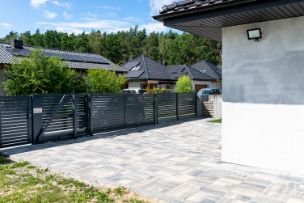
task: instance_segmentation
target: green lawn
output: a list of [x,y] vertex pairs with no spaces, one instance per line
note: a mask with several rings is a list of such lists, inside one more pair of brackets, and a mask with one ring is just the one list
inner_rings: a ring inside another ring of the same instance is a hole
[[31,165],[27,162],[14,162],[7,158],[0,156],[0,203],[15,202],[29,202],[33,203],[48,202],[91,202],[106,203],[110,202],[127,203],[145,203],[147,201],[133,193],[129,192],[126,188],[122,187],[114,189],[99,188],[93,187],[73,179],[64,178],[58,175],[55,175],[46,169],[40,169]]
[[222,119],[218,119],[210,121],[212,123],[222,123]]

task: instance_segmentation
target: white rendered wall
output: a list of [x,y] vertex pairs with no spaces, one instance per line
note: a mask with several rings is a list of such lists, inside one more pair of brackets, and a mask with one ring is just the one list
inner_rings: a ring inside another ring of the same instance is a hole
[[[248,165],[277,170],[304,174],[304,52],[304,17],[281,20],[231,27],[223,29],[223,144],[222,158],[224,162],[230,162],[244,165]],[[247,40],[246,30],[258,27],[262,29],[263,39],[258,42]]]
[[129,81],[128,86],[129,89],[141,89],[141,84],[142,82],[133,81]]
[[220,82],[216,82],[204,81],[193,81],[193,88],[195,88],[195,85],[207,85],[209,89],[210,88],[214,88],[221,89],[221,85]]

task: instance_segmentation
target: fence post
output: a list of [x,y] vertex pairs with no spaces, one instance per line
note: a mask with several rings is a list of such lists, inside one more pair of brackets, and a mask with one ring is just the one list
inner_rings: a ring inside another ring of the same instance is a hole
[[179,120],[179,94],[178,93],[174,93],[176,94],[176,119]]
[[158,96],[156,93],[154,99],[155,97],[155,124],[156,126],[159,122],[159,111],[158,107],[159,109],[158,102]]
[[94,134],[93,118],[93,113],[92,109],[93,109],[94,96],[92,95],[89,96],[88,108],[89,112],[88,110],[89,114],[89,128],[90,136],[93,136]]
[[156,114],[156,94],[153,94],[153,111],[154,121],[154,125],[158,124],[157,123]]
[[73,113],[73,137],[76,138],[77,136],[78,122],[77,117],[78,119],[77,112],[78,96],[73,93],[72,96]]
[[127,95],[125,94],[123,94],[123,116],[124,120],[122,121],[124,121],[123,126],[124,124],[124,128],[126,128],[126,99]]
[[195,94],[194,93],[195,103],[195,113],[196,117],[200,117],[204,116],[202,114],[202,100]]
[[86,117],[87,129],[86,131],[90,134],[88,135],[93,136],[92,120],[92,114],[91,110],[92,100],[91,95],[87,95],[86,97],[85,95],[85,111]]
[[27,113],[28,117],[27,115],[28,125],[28,139],[29,143],[33,143],[34,138],[33,137],[32,120],[33,114],[32,101],[33,103],[32,98],[32,96],[29,96],[28,98]]
[[[2,110],[2,106],[0,101],[0,147],[2,147],[2,112],[1,114]],[[1,97],[0,100],[1,102]]]
[[43,99],[41,95],[34,95],[32,98],[32,112],[33,112],[32,116],[32,120],[33,140],[32,139],[33,144],[35,144],[39,143],[39,134],[41,133],[43,121],[42,120],[43,107],[42,106]]

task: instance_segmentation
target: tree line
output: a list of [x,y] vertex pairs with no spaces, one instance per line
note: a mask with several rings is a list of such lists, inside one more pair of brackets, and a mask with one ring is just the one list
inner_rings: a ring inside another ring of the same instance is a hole
[[23,40],[25,45],[44,48],[99,54],[107,58],[120,66],[129,60],[143,54],[150,57],[155,60],[165,64],[185,64],[189,65],[197,62],[201,60],[205,60],[212,63],[217,64],[221,64],[221,44],[215,41],[185,33],[180,34],[171,31],[166,33],[162,32],[161,33],[153,32],[149,34],[144,30],[139,30],[137,26],[127,31],[120,31],[116,33],[102,33],[99,31],[93,31],[89,33],[71,34],[51,30],[41,33],[38,29],[34,34],[29,31],[20,34],[12,31],[6,36],[0,40],[1,43],[10,43],[12,39],[19,38]]

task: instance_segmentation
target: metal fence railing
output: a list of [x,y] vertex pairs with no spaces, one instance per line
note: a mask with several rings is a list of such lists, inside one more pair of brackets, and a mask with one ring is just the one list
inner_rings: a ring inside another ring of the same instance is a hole
[[88,134],[92,135],[99,132],[120,129],[137,126],[151,125],[152,124],[156,125],[161,122],[184,119],[197,116],[197,101],[195,93],[182,94],[168,93],[169,94],[125,95],[121,94],[113,95],[95,95],[75,94],[53,95],[17,96],[10,96],[0,97],[0,148],[31,143],[37,143],[64,138],[75,138],[82,135]]

